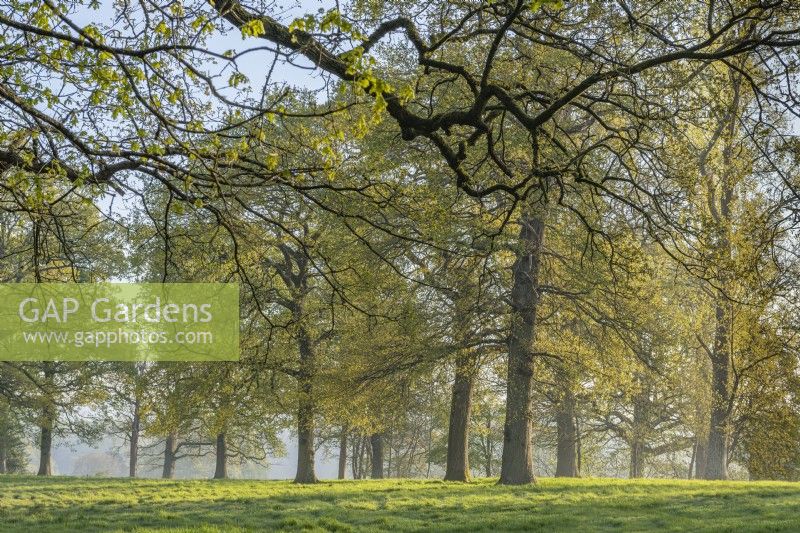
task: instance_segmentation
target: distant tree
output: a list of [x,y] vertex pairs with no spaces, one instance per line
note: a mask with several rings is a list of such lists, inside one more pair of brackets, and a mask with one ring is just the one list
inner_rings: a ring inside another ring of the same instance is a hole
[[0,474],[26,473],[28,464],[25,428],[25,421],[13,407],[8,400],[0,397]]
[[143,362],[114,362],[108,364],[102,374],[102,386],[107,392],[107,400],[102,404],[103,422],[105,434],[119,436],[128,447],[128,475],[133,478],[137,476],[140,440],[143,435],[148,420],[147,403],[149,385],[147,381],[147,364]]

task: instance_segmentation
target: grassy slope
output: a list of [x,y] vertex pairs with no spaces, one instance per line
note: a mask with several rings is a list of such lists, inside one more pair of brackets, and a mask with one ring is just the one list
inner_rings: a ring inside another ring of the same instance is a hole
[[485,479],[467,485],[428,480],[406,480],[326,482],[313,486],[297,486],[283,481],[177,481],[106,479],[57,477],[48,479],[30,477],[0,476],[0,531],[128,531],[236,531],[288,529],[347,530],[418,530],[434,528],[438,531],[519,530],[670,530],[738,531],[743,530],[800,530],[800,485],[787,483],[701,482],[696,481],[584,479],[576,480],[541,479],[536,487],[501,487]]

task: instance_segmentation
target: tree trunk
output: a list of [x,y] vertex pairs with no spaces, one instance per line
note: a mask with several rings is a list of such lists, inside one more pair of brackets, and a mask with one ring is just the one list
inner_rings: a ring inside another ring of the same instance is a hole
[[[729,398],[730,360],[726,350],[723,354],[716,354],[712,362],[712,390],[713,394],[709,424],[709,431],[705,462],[705,479],[714,480],[723,480],[728,478],[727,466],[728,462],[728,402]],[[718,318],[720,314],[718,310]]]
[[644,460],[644,456],[645,452],[644,448],[644,444],[641,439],[636,438],[632,441],[630,454],[629,477],[632,478],[640,478],[643,476]]
[[492,477],[493,472],[492,469],[492,462],[494,449],[493,444],[491,431],[492,427],[492,418],[491,415],[486,417],[486,422],[485,426],[487,431],[486,432],[484,451],[484,456],[485,462],[484,466],[486,475],[487,478]]
[[360,474],[361,454],[362,456],[361,447],[361,441],[362,443],[361,435],[356,435],[352,440],[352,452],[351,467],[353,478],[357,480],[361,478]]
[[721,294],[715,308],[715,317],[716,321],[714,347],[711,359],[711,379],[712,397],[707,446],[705,460],[704,479],[715,480],[724,480],[728,478],[728,422],[729,408],[731,363],[729,345],[728,309],[730,305]]
[[728,478],[727,466],[728,460],[728,455],[727,432],[725,426],[727,419],[726,414],[720,412],[721,408],[712,407],[709,431],[709,438],[706,453],[706,462],[704,479],[713,480],[724,480]]
[[7,473],[7,455],[6,442],[4,437],[0,434],[0,474],[4,474]]
[[559,403],[556,416],[557,432],[557,461],[555,477],[578,477],[577,450],[577,431],[575,421],[575,398],[571,391],[565,390]]
[[543,220],[524,213],[520,220],[519,248],[512,272],[513,284],[511,295],[511,330],[508,342],[508,359],[506,409],[500,483],[505,484],[525,484],[535,482],[532,455],[532,421],[531,402],[533,371],[533,347],[538,299],[538,277],[541,251],[545,228]]
[[129,465],[129,477],[134,478],[136,477],[138,458],[138,446],[141,422],[140,403],[137,398],[134,403],[134,410],[130,438]]
[[372,453],[371,442],[370,437],[364,435],[364,442],[363,446],[365,458],[364,462],[362,464],[362,478],[367,479],[367,471],[368,465],[372,468]]
[[[386,454],[385,476],[388,478],[392,477],[392,462],[393,458],[392,449],[392,433],[390,432],[388,436],[384,436],[385,445],[386,451],[385,456]],[[397,477],[401,477],[398,471]],[[412,444],[412,450],[414,447]]]
[[338,479],[346,479],[347,453],[347,428],[343,425],[340,435],[339,453],[338,464]]
[[219,432],[216,437],[216,466],[214,475],[214,479],[227,479],[228,475],[227,470],[227,449],[226,432]]
[[384,462],[384,449],[383,434],[377,433],[370,436],[370,441],[372,454],[371,467],[371,477],[374,479],[384,479],[384,474],[383,468]]
[[297,427],[298,435],[298,462],[296,476],[294,480],[295,483],[315,483],[318,481],[315,473],[315,462],[314,435],[315,431],[314,422],[313,405],[309,399],[305,398],[301,398],[299,402]]
[[[48,476],[52,475],[52,445],[53,431],[56,420],[56,409],[55,405],[51,403],[51,397],[46,397],[44,405],[42,409],[42,419],[40,425],[40,461],[37,475],[42,476]],[[44,362],[43,369],[44,382],[48,388],[52,387],[55,374],[54,362]]]
[[37,476],[48,476],[52,475],[52,444],[54,417],[53,412],[53,407],[48,405],[43,410],[43,419],[40,428],[40,460]]
[[469,456],[469,429],[474,379],[474,373],[471,363],[464,357],[459,357],[456,363],[455,378],[452,391],[448,438],[446,471],[444,479],[450,481],[469,481],[470,477]]
[[359,479],[366,479],[367,475],[366,466],[371,459],[371,453],[369,448],[367,445],[368,441],[368,437],[364,434],[361,438],[360,452],[359,471]]
[[582,466],[582,450],[581,432],[579,424],[579,420],[576,416],[575,422],[576,428],[576,436],[577,440],[576,444],[577,466],[577,472],[580,477]]
[[630,444],[630,453],[629,478],[639,478],[643,476],[645,453],[645,441],[647,430],[649,414],[650,392],[642,376],[638,374],[637,381],[639,388],[633,399],[633,413]]
[[[727,118],[727,132],[722,152],[722,171],[719,182],[719,193],[715,194],[713,187],[709,184],[709,211],[715,223],[712,235],[716,238],[713,261],[719,269],[717,277],[718,288],[715,303],[715,325],[714,344],[710,355],[711,363],[711,408],[705,462],[704,479],[721,480],[727,479],[729,422],[731,395],[732,352],[730,331],[732,314],[732,306],[726,291],[730,286],[732,279],[731,265],[733,260],[732,235],[732,206],[736,181],[733,148],[738,122],[735,118],[740,104],[740,89],[743,79],[741,75],[729,69],[734,97]],[[719,199],[718,209],[713,205],[714,197]],[[702,166],[704,176],[709,173]]]
[[698,435],[696,444],[695,461],[695,479],[701,479],[704,477],[706,465],[706,445],[707,439],[701,439]]
[[314,445],[315,433],[315,405],[313,385],[313,379],[315,371],[315,355],[310,338],[304,328],[300,328],[298,340],[301,368],[298,380],[300,391],[298,406],[297,426],[298,434],[298,462],[295,483],[314,483],[318,481],[315,471],[315,449]]
[[175,477],[176,457],[177,434],[171,433],[166,437],[165,444],[163,462],[162,478],[167,479],[172,479]]
[[44,425],[41,427],[40,440],[40,461],[37,476],[48,476],[52,475],[51,457],[52,447],[52,429]]

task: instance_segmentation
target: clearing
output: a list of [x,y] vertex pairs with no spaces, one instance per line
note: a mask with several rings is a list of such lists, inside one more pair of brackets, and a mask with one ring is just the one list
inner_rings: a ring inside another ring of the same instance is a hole
[[231,480],[169,480],[10,476],[0,476],[0,531],[191,531],[212,532],[277,530],[364,531],[391,530],[410,531],[434,529],[438,531],[577,530],[691,530],[695,531],[800,530],[800,485],[780,482],[722,482],[655,480],[583,479],[541,479],[535,487],[503,487],[483,478],[468,485],[431,480],[326,481],[312,486],[300,486],[284,481]]

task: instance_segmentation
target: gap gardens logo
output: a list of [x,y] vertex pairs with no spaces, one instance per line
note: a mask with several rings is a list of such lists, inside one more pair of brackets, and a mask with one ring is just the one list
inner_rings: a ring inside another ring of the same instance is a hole
[[108,283],[93,284],[42,283],[38,284],[0,284],[0,360],[12,361],[35,360],[204,361],[239,360],[239,289],[236,283],[148,283],[142,284]]

